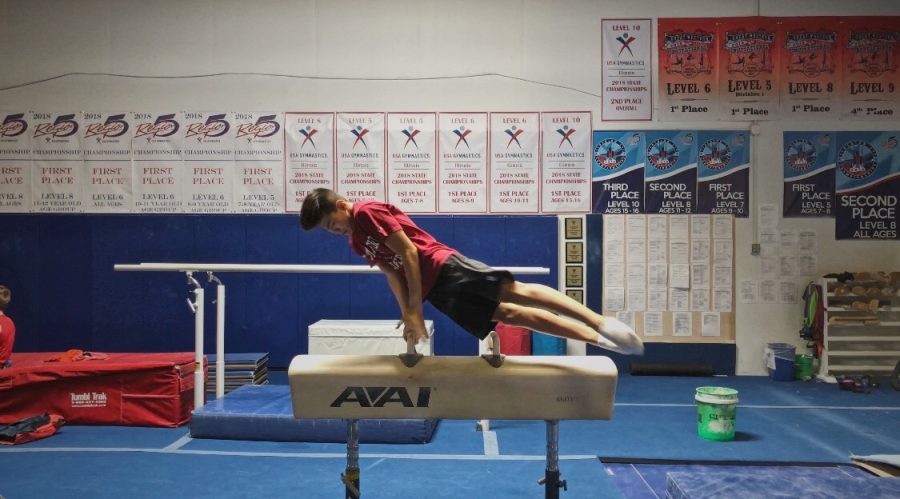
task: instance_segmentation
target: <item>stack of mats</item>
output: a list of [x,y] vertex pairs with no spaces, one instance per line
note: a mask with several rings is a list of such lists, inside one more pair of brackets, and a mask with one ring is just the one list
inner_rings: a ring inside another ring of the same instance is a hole
[[[226,353],[224,357],[225,364],[224,369],[224,390],[226,394],[244,385],[263,385],[268,383],[268,353]],[[216,371],[215,367],[217,359],[215,354],[207,355],[209,368],[206,390],[208,400],[215,398],[216,380]]]
[[851,497],[881,498],[900,497],[900,480],[889,478],[859,478],[839,477],[831,478],[819,477],[813,478],[798,476],[794,477],[757,475],[728,473],[707,473],[674,472],[667,474],[666,498],[677,499],[724,497],[818,497],[826,498]]

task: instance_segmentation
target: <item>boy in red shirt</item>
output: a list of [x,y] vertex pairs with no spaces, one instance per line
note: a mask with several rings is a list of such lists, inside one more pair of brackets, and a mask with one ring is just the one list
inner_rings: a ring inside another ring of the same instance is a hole
[[15,326],[11,318],[5,315],[5,311],[8,306],[11,299],[11,293],[9,289],[4,286],[0,285],[0,369],[11,366],[11,361],[10,359],[15,338]]
[[[351,248],[384,273],[402,311],[403,339],[417,341],[427,337],[421,303],[426,299],[471,334],[482,340],[492,331],[497,321],[562,337],[582,341],[624,354],[643,354],[643,344],[632,329],[617,319],[600,315],[553,288],[538,284],[517,282],[510,272],[491,268],[480,262],[467,258],[421,229],[404,213],[393,205],[376,201],[363,201],[352,203],[328,189],[320,188],[310,192],[301,207],[301,225],[306,231],[319,227],[332,233],[348,236]],[[557,313],[574,318],[577,322],[561,316]]]

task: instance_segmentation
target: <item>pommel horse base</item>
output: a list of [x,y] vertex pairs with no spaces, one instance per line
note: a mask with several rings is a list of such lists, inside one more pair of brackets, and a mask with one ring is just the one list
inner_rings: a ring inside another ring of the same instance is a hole
[[361,419],[403,419],[410,418],[547,420],[547,466],[543,483],[547,499],[558,499],[560,488],[566,488],[566,482],[561,480],[558,465],[558,420],[606,420],[612,417],[618,371],[610,358],[595,356],[506,356],[499,364],[483,357],[423,357],[411,362],[402,356],[376,355],[299,355],[293,359],[288,370],[294,417],[300,419],[336,418],[347,421],[347,467],[342,479],[346,487],[346,498],[360,498],[357,421]]

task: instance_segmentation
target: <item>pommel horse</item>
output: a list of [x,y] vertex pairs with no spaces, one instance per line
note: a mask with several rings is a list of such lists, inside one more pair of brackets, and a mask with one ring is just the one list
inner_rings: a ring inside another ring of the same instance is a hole
[[445,356],[434,357],[415,354],[414,345],[410,344],[406,353],[398,355],[297,355],[288,370],[294,417],[300,419],[344,419],[347,424],[347,467],[341,478],[345,485],[345,498],[352,499],[360,498],[358,419],[403,419],[414,418],[478,420],[482,419],[545,420],[547,424],[547,464],[544,478],[537,483],[544,484],[546,499],[559,499],[559,488],[566,488],[566,481],[561,481],[558,463],[558,420],[606,420],[612,417],[618,371],[610,358],[597,356],[504,356],[497,362],[499,354],[467,357]]

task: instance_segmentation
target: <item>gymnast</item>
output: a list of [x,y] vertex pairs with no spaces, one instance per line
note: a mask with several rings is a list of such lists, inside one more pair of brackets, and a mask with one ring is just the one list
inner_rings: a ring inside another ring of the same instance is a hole
[[11,318],[4,314],[10,302],[11,298],[11,292],[7,287],[0,285],[0,369],[10,367],[12,363],[10,359],[12,353],[15,337],[15,326]]
[[642,354],[644,349],[641,340],[629,326],[615,318],[600,315],[555,289],[541,284],[517,282],[509,271],[494,269],[478,261],[468,258],[440,242],[419,227],[400,209],[390,204],[376,201],[351,202],[329,189],[321,188],[310,191],[301,206],[300,224],[306,231],[319,227],[334,234],[347,235],[352,250],[366,259],[370,266],[376,265],[384,274],[402,312],[403,336],[407,342],[417,342],[427,337],[422,306],[424,298],[475,337],[483,339],[501,322],[569,339],[582,341],[624,354]]

